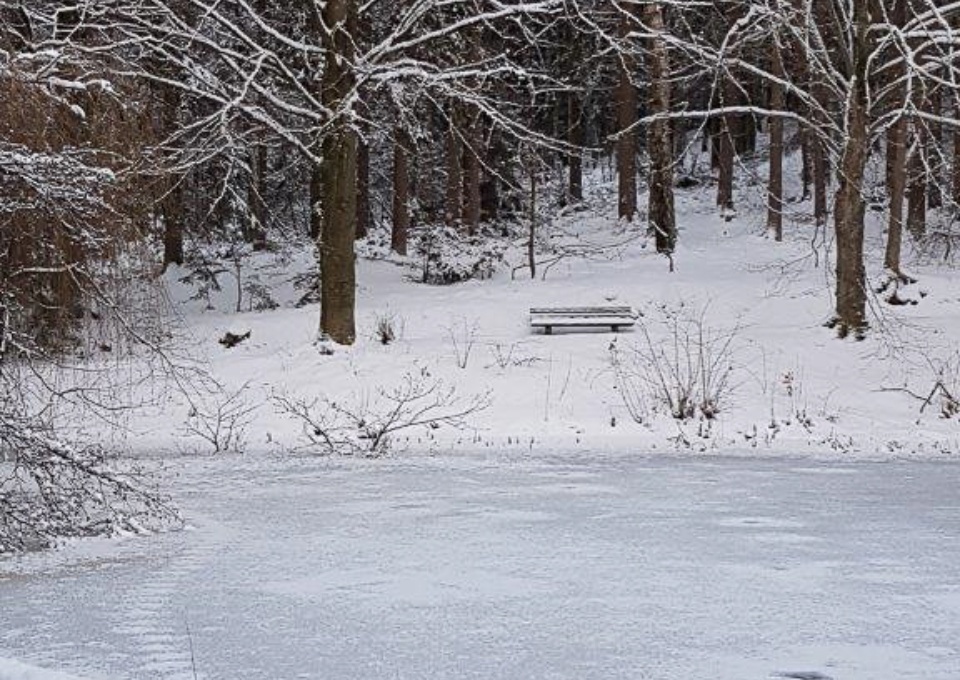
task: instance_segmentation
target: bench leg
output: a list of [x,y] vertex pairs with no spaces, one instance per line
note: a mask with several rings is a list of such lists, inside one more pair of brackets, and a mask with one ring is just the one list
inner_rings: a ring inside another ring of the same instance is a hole
[[548,325],[544,327],[544,331],[545,335],[551,335],[552,333],[552,326]]
[[615,333],[619,332],[619,326],[617,325],[612,325],[612,331]]

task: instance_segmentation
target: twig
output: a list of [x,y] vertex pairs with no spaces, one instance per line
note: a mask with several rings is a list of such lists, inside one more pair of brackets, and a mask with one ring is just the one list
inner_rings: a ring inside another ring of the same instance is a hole
[[188,619],[185,618],[185,623],[188,641],[192,674],[194,680],[198,680],[198,677],[195,654],[194,643],[192,634]]
[[959,403],[941,380],[936,380],[928,395],[924,397],[920,394],[918,394],[906,387],[881,387],[880,392],[901,392],[907,394],[917,400],[921,401],[920,413],[924,412],[925,408],[931,404],[933,399],[939,391],[949,403],[955,404]]

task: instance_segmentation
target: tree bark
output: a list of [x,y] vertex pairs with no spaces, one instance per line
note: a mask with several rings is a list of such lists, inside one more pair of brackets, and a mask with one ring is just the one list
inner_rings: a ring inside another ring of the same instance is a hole
[[906,226],[912,237],[916,240],[922,239],[926,231],[927,195],[927,188],[929,181],[924,150],[926,136],[918,121],[914,119],[913,126],[913,135],[911,152],[907,165],[907,213]]
[[455,107],[453,106],[448,118],[449,123],[446,138],[446,167],[447,173],[446,182],[445,221],[448,227],[458,228],[462,212],[462,173],[461,144],[456,127],[457,116]]
[[163,219],[163,245],[164,249],[162,266],[165,271],[170,264],[182,265],[184,261],[184,235],[183,204],[181,178],[171,176],[165,183],[168,187],[166,195],[160,206]]
[[800,133],[801,157],[801,201],[806,201],[811,197],[810,189],[813,177],[812,162],[812,152],[811,139],[812,135],[809,130],[802,129]]
[[[889,198],[889,211],[884,265],[893,277],[901,278],[901,260],[903,221],[903,212],[905,195],[907,152],[907,117],[902,114],[888,130],[887,135],[886,179]],[[896,26],[903,26],[906,20],[906,0],[896,0],[891,18]],[[903,109],[906,103],[906,85],[897,85],[893,106]],[[896,83],[903,78],[905,69],[902,65],[892,69],[891,82]]]
[[[907,208],[906,227],[915,241],[920,239],[925,235],[927,216],[927,197],[928,187],[931,183],[929,150],[930,137],[926,122],[919,115],[911,118],[910,131],[910,152],[907,163]],[[912,102],[915,110],[930,111],[930,102],[925,87],[919,86],[914,88]],[[914,49],[918,47],[915,39],[908,40]],[[903,16],[904,24],[907,16]]]
[[[168,172],[159,182],[163,196],[155,208],[163,218],[163,258],[162,267],[164,271],[170,264],[182,265],[185,259],[184,244],[185,220],[185,198],[183,188],[184,176]],[[180,125],[181,92],[178,88],[155,85],[154,90],[158,99],[159,117],[159,128],[156,132],[157,138],[161,140],[174,133]],[[174,69],[164,66],[164,75],[173,78],[179,76]]]
[[[360,239],[366,238],[372,225],[372,218],[370,186],[370,164],[371,160],[368,134],[370,126],[364,122],[357,137],[356,219],[355,238]],[[352,49],[356,50],[358,45],[364,47],[370,43],[371,27],[370,14],[365,12],[361,18],[355,7],[352,7],[348,15],[348,31],[354,43]],[[357,94],[357,109],[363,122],[369,119],[369,108],[367,104],[370,94],[367,87],[361,87]]]
[[537,182],[536,159],[530,158],[530,195],[529,218],[529,229],[527,246],[528,266],[529,266],[531,279],[536,277],[535,239],[537,222],[536,218],[537,214]]
[[814,193],[814,217],[816,226],[823,226],[827,224],[828,218],[828,200],[829,168],[827,153],[823,141],[815,133],[811,135],[812,164]]
[[462,205],[463,209],[462,217],[463,225],[469,235],[475,235],[479,227],[481,212],[481,188],[482,168],[480,155],[483,138],[481,128],[481,121],[479,112],[472,112],[468,120],[466,133],[469,144],[463,150],[463,165],[464,193]]
[[[322,230],[319,239],[321,278],[321,335],[341,345],[351,345],[355,340],[355,265],[354,246],[356,223],[357,174],[357,138],[348,120],[344,120],[323,139],[323,164],[321,171],[323,194]],[[355,9],[353,0],[327,0],[323,10],[324,24],[330,28],[322,84],[322,101],[327,110],[339,111],[353,89],[353,40],[347,29],[348,16]]]
[[[567,138],[569,144],[581,150],[584,145],[583,108],[580,92],[569,92],[567,96],[568,133]],[[568,155],[569,170],[567,197],[569,204],[575,205],[583,202],[583,160],[582,151],[578,150]]]
[[312,240],[319,241],[323,223],[323,179],[322,166],[318,165],[311,165],[309,172],[309,202],[310,206],[309,223],[309,235]]
[[[907,162],[907,186],[906,190],[907,208],[906,227],[915,240],[921,239],[926,232],[927,206],[927,188],[931,180],[928,165],[928,134],[923,121],[918,117],[913,117],[910,126],[910,152]],[[919,109],[928,105],[922,92],[915,91],[913,103]]]
[[805,127],[803,132],[809,152],[810,176],[813,186],[813,204],[815,224],[818,228],[826,226],[828,218],[828,189],[830,180],[827,148],[823,137],[831,127],[828,117],[824,112],[831,109],[830,103],[832,95],[820,78],[804,61],[803,53],[796,53],[794,61],[800,63],[803,75],[802,79],[806,84],[814,102],[805,109],[812,126]]
[[481,184],[481,218],[490,221],[498,218],[500,210],[500,180],[498,176],[510,163],[510,152],[495,128],[491,128],[491,133],[485,148],[487,163],[491,170],[485,176]]
[[407,148],[409,141],[406,131],[397,126],[394,133],[393,193],[392,214],[391,249],[401,255],[406,255],[410,220],[409,202],[410,196],[410,184],[408,154]]
[[887,238],[884,262],[885,268],[897,277],[901,276],[901,254],[906,176],[906,138],[907,118],[901,117],[890,128],[887,139],[889,211]]
[[[718,169],[717,205],[723,217],[728,220],[734,216],[734,199],[733,194],[734,170],[736,151],[734,136],[737,124],[737,116],[731,113],[727,113],[720,116],[718,137],[715,139]],[[731,106],[736,99],[736,86],[728,76],[721,87],[722,106]]]
[[648,208],[648,230],[654,234],[657,252],[668,255],[674,252],[677,237],[673,189],[673,152],[670,122],[665,116],[670,112],[670,67],[666,44],[660,35],[664,30],[663,12],[659,3],[652,2],[644,6],[644,18],[648,27],[656,36],[650,39],[646,58],[650,81],[649,104],[651,113],[665,117],[654,119],[648,127],[646,141],[650,162]]
[[369,231],[372,220],[369,179],[370,175],[370,152],[368,143],[358,138],[357,145],[356,227],[355,238],[362,239],[366,237]]
[[[775,114],[769,119],[770,153],[768,189],[767,234],[779,242],[783,240],[783,177],[784,131],[783,118]],[[770,110],[779,111],[785,107],[783,85],[772,81],[770,92]],[[784,70],[779,45],[773,44],[771,51],[771,59],[772,73],[775,78],[783,78]]]
[[867,326],[865,276],[863,253],[865,204],[862,193],[864,173],[868,154],[868,120],[866,82],[869,53],[869,18],[866,2],[853,2],[853,40],[848,94],[846,102],[845,138],[838,173],[838,187],[835,198],[834,217],[837,250],[836,259],[836,325],[841,338],[852,332],[860,338]]
[[267,167],[267,149],[264,144],[258,143],[253,145],[249,152],[250,174],[248,189],[248,222],[246,239],[252,246],[254,250],[263,250],[266,246],[266,233],[267,211],[266,198],[267,188],[266,183]]
[[[635,128],[637,121],[637,92],[632,80],[636,67],[635,58],[626,50],[618,54],[616,99],[617,121],[616,162],[618,177],[618,217],[630,223],[635,219],[637,211],[637,136]],[[633,27],[633,7],[622,8],[618,29],[620,40],[626,40]]]
[[[960,130],[953,128],[951,132],[953,141],[952,182],[952,209],[955,214],[960,213]],[[955,95],[952,102],[954,118],[960,118],[960,95]]]
[[928,208],[935,209],[942,207],[943,203],[943,161],[944,155],[943,148],[944,126],[938,120],[943,114],[942,92],[938,86],[934,86],[928,98],[929,109],[933,118],[928,124],[928,156],[930,181],[928,187]]
[[716,140],[717,146],[717,159],[719,171],[718,180],[717,205],[720,209],[723,216],[729,219],[732,215],[734,209],[733,192],[734,158],[734,147],[729,124],[729,116],[725,116]]

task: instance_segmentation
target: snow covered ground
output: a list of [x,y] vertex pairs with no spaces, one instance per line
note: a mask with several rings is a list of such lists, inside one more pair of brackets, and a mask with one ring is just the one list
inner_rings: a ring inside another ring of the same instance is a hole
[[[760,189],[744,190],[742,215],[729,223],[714,215],[712,188],[684,190],[677,196],[680,239],[673,273],[644,236],[642,226],[618,227],[608,186],[594,182],[589,210],[564,216],[550,226],[540,258],[553,258],[558,247],[573,246],[591,255],[565,258],[534,280],[522,269],[512,278],[510,269],[525,262],[522,244],[508,252],[508,262],[490,279],[449,286],[416,284],[416,259],[360,259],[356,345],[323,355],[316,342],[319,313],[315,305],[295,309],[294,277],[315,270],[310,250],[261,257],[241,277],[264,284],[280,307],[272,311],[236,313],[235,281],[229,273],[220,276],[224,289],[206,301],[189,300],[195,289],[178,283],[179,271],[168,275],[174,307],[188,336],[179,346],[251,410],[242,436],[244,450],[287,451],[307,444],[300,424],[277,407],[276,396],[308,401],[327,395],[348,406],[375,400],[378,391],[394,389],[409,375],[427,382],[439,380],[465,398],[490,391],[491,407],[470,419],[475,430],[406,431],[394,439],[397,447],[418,450],[530,449],[580,448],[586,451],[744,452],[750,455],[806,455],[829,458],[953,458],[960,449],[960,416],[944,419],[941,393],[924,409],[922,401],[940,378],[956,397],[960,392],[960,270],[907,247],[906,269],[920,281],[899,291],[900,297],[918,303],[893,306],[871,295],[871,332],[865,341],[839,340],[823,324],[834,310],[830,238],[810,224],[807,203],[790,204],[783,244],[764,238]],[[674,341],[665,320],[669,314],[702,319],[707,333],[731,333],[729,391],[714,422],[676,422],[652,395],[644,395],[639,425],[627,410],[611,362],[611,344],[625,350],[644,345],[644,328],[656,346],[667,347]],[[643,314],[641,327],[615,335],[607,331],[544,335],[532,332],[527,321],[530,306],[630,304]],[[186,430],[193,407],[174,392],[161,406],[133,424],[137,434],[127,445],[139,450],[211,451],[209,443]],[[867,256],[870,281],[882,279],[881,213],[870,213]],[[378,342],[376,328],[381,319],[390,319],[398,338],[388,346]],[[216,342],[226,332],[251,333],[250,339],[229,350]],[[211,395],[199,411],[213,414],[225,397]]]
[[53,553],[0,562],[0,680],[65,680],[38,670],[45,667],[91,680],[216,679],[529,679],[770,680],[782,678],[853,680],[956,680],[960,675],[960,467],[947,463],[905,462],[834,464],[806,460],[696,459],[570,453],[549,455],[400,456],[380,461],[256,456],[177,460],[167,472],[193,527],[161,536],[75,543]]

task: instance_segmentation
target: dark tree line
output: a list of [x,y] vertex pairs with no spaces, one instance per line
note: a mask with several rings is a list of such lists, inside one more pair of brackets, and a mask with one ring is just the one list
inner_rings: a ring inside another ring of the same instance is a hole
[[[438,225],[469,237],[497,218],[522,220],[541,165],[564,170],[562,203],[571,208],[583,200],[585,155],[609,154],[616,160],[619,218],[646,226],[661,253],[672,255],[677,237],[673,192],[684,149],[701,142],[710,155],[718,208],[727,219],[736,218],[736,167],[757,149],[757,131],[769,134],[768,233],[777,241],[785,235],[783,155],[794,148],[803,156],[803,187],[819,229],[832,222],[836,243],[835,324],[842,334],[863,332],[868,322],[863,236],[866,205],[882,192],[888,235],[885,263],[894,286],[909,281],[899,265],[903,236],[925,239],[930,211],[953,212],[960,196],[957,53],[958,6],[926,0],[733,0],[714,2],[615,0],[401,0],[367,3],[350,0],[87,0],[0,0],[0,298],[5,352],[70,349],[70,330],[96,293],[99,264],[143,240],[157,244],[158,267],[185,263],[202,242],[233,243],[241,254],[284,240],[309,237],[318,244],[320,331],[337,344],[354,342],[355,241],[376,228],[389,229],[391,248],[405,254],[414,232]],[[882,187],[870,186],[866,170],[872,158],[882,158],[887,170]],[[646,195],[646,216],[637,214]]]

